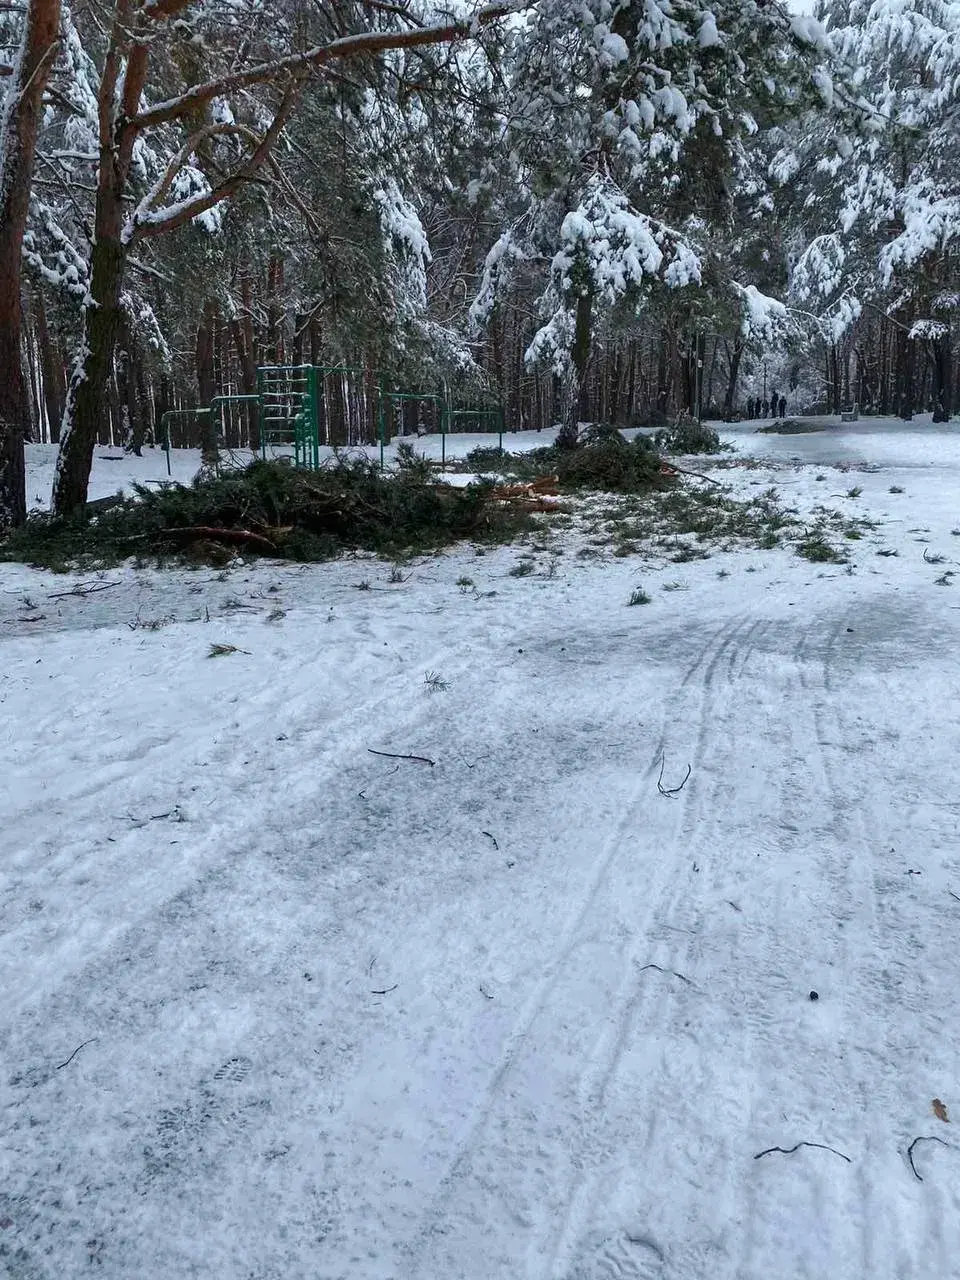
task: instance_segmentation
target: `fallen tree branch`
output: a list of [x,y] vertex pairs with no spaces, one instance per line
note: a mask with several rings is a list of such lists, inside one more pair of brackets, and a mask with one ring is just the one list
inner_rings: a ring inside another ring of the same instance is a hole
[[802,1147],[808,1147],[826,1150],[831,1152],[837,1155],[848,1163],[852,1163],[851,1158],[833,1147],[815,1142],[801,1141],[788,1149],[777,1146],[766,1149],[756,1154],[753,1159],[759,1159],[769,1154],[777,1152],[785,1154],[792,1154]]
[[72,596],[86,596],[110,589],[120,585],[118,582],[86,586],[80,585],[68,591],[49,594],[48,599],[57,599]]
[[75,1058],[82,1048],[98,1039],[98,1037],[94,1037],[82,1043],[77,1047],[65,1061],[57,1066],[57,1070],[64,1068]]
[[431,767],[435,766],[435,761],[424,756],[413,754],[391,753],[368,748],[368,752],[375,755],[388,758],[421,762],[427,764]]
[[201,539],[241,545],[248,544],[270,552],[277,552],[276,544],[264,536],[250,530],[240,529],[231,529],[203,526],[169,528],[163,530],[161,536],[168,536],[186,541]]
[[676,971],[664,968],[654,963],[649,963],[638,968],[638,972],[643,972],[650,969],[663,973],[672,975],[688,985],[694,985],[690,979],[684,975]]
[[382,996],[390,993],[398,988],[399,984],[398,983],[385,989],[376,990],[372,990],[371,994]]
[[664,796],[671,797],[677,795],[683,788],[690,776],[692,771],[692,766],[688,764],[686,773],[681,783],[676,788],[665,788],[662,783],[665,765],[665,756],[661,756],[661,765],[657,785],[659,793]]
[[495,850],[499,851],[499,845],[497,840],[493,834],[489,831],[483,830],[481,833],[490,838],[493,843]]
[[672,463],[666,464],[670,471],[700,479],[717,486],[721,486],[721,482],[701,473],[679,467]]
[[937,1136],[919,1136],[913,1140],[908,1148],[907,1153],[909,1163],[914,1174],[919,1181],[924,1180],[915,1167],[913,1156],[913,1152],[918,1143],[925,1141],[933,1141],[948,1147],[952,1145]]

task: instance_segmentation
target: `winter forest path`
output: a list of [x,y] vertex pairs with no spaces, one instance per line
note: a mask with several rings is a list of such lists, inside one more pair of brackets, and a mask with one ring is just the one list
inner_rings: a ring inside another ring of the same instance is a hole
[[[876,579],[824,578],[786,558],[732,586],[705,576],[667,606],[627,609],[616,565],[533,581],[457,553],[428,566],[406,584],[357,592],[355,564],[308,571],[262,566],[229,586],[184,573],[181,603],[244,596],[213,621],[131,631],[149,580],[118,585],[87,630],[72,615],[40,635],[5,640],[1,712],[21,735],[5,749],[4,844],[0,904],[1,1275],[30,1280],[80,1273],[93,1260],[104,1279],[175,1274],[242,1280],[749,1280],[950,1278],[960,1250],[959,1142],[930,1109],[933,1097],[960,1108],[960,993],[955,945],[960,877],[952,767],[959,751],[957,624],[944,592]],[[498,594],[458,590],[457,578],[483,565]],[[288,611],[281,627],[253,614],[280,599]],[[164,577],[161,608],[175,610],[175,577]],[[209,642],[230,640],[239,651],[211,661]],[[916,1178],[905,1153],[916,1136],[940,1137],[915,1149]],[[448,687],[429,693],[423,672],[436,670]]]

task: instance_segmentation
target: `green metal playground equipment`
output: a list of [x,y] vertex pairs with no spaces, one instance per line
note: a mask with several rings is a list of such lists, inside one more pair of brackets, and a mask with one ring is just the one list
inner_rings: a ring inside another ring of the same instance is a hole
[[[214,398],[209,407],[167,411],[160,421],[166,450],[168,475],[172,474],[171,461],[170,422],[176,418],[212,416],[220,424],[225,407],[232,404],[257,404],[261,456],[267,458],[268,449],[292,444],[294,466],[314,470],[320,466],[321,420],[326,411],[325,379],[331,375],[363,377],[363,369],[341,365],[270,365],[257,368],[257,394],[223,395]],[[383,469],[385,447],[390,437],[388,416],[410,403],[429,404],[439,425],[441,437],[441,467],[446,466],[446,435],[472,421],[480,432],[497,432],[502,451],[504,424],[503,410],[500,406],[456,407],[437,393],[389,390],[382,375],[376,382],[376,436]]]

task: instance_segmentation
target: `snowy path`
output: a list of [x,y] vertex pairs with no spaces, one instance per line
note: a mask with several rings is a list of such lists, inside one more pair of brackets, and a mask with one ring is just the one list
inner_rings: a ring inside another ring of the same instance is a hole
[[[556,577],[508,577],[517,551],[435,557],[393,586],[378,562],[189,573],[115,572],[102,594],[51,601],[71,581],[0,565],[2,858],[0,891],[0,1275],[26,1280],[81,1275],[266,1280],[808,1280],[955,1277],[960,1249],[960,1151],[931,1099],[960,1114],[956,762],[960,746],[957,606],[920,557],[917,529],[949,553],[957,474],[947,469],[908,479],[908,495],[887,497],[895,472],[857,477],[897,559],[857,543],[855,576],[775,553],[740,553],[682,566],[687,588],[626,609],[628,591],[658,571],[564,560]],[[788,472],[783,483],[820,495],[808,472]],[[155,631],[127,626],[138,617],[181,619]],[[916,1147],[917,1180],[904,1152],[917,1135],[942,1138]],[[426,756],[436,764],[371,756],[369,749]],[[437,671],[450,688],[426,693],[423,672]],[[211,641],[247,650],[208,660]]]

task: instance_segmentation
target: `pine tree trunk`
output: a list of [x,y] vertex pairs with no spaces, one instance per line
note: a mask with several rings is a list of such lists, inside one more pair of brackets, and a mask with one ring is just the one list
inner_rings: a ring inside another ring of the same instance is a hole
[[563,393],[563,410],[560,429],[555,444],[562,449],[576,446],[579,434],[579,422],[585,415],[589,394],[586,376],[590,356],[592,309],[592,294],[588,288],[576,298],[574,339],[571,351],[571,374],[564,380]]
[[65,385],[62,357],[50,334],[42,295],[38,292],[33,295],[32,308],[40,357],[45,408],[49,429],[50,443],[58,443],[60,423],[64,407]]
[[898,414],[904,420],[908,421],[912,419],[914,411],[915,379],[915,358],[916,342],[901,331],[898,343],[898,369],[897,388]]
[[0,129],[3,150],[0,154],[0,371],[0,529],[19,526],[26,520],[24,437],[30,423],[21,358],[22,306],[20,282],[22,244],[26,226],[43,95],[59,41],[60,0],[30,0],[24,21],[22,42],[6,94]]
[[123,122],[136,111],[145,84],[148,61],[148,42],[130,41],[132,0],[116,0],[113,25],[98,91],[98,110],[100,126],[97,190],[89,292],[83,308],[81,345],[68,388],[53,490],[53,511],[61,517],[81,513],[85,505],[95,440],[106,419],[106,396],[121,319],[120,296],[128,248],[122,240],[124,190],[133,155],[135,135]]
[[22,354],[26,361],[28,377],[26,392],[26,411],[24,431],[24,439],[28,442],[35,442],[43,438],[40,426],[42,415],[40,405],[41,390],[36,358],[36,351],[30,324],[25,324],[23,328],[21,347]]
[[732,354],[730,358],[727,384],[724,401],[724,416],[726,421],[731,421],[734,415],[737,387],[740,367],[745,348],[745,343],[742,337],[738,337],[734,343]]
[[[206,298],[196,336],[196,372],[200,406],[208,409],[216,394],[214,359],[216,320],[216,310],[211,300]],[[204,467],[216,468],[219,464],[218,431],[218,415],[211,412],[202,417],[201,438],[202,462]]]
[[932,357],[933,361],[933,422],[949,422],[952,410],[952,357],[950,336],[948,332],[933,343]]
[[125,251],[120,241],[121,205],[118,192],[111,192],[116,201],[115,209],[105,210],[92,251],[92,274],[90,295],[83,309],[83,334],[80,352],[70,380],[61,430],[61,441],[54,482],[53,509],[60,516],[72,515],[84,510],[94,447],[101,431],[107,429],[107,390],[112,371],[112,361],[120,325],[120,293],[125,262]]
[[841,414],[842,401],[839,348],[835,342],[830,349],[829,362],[831,389],[832,409],[833,415]]

